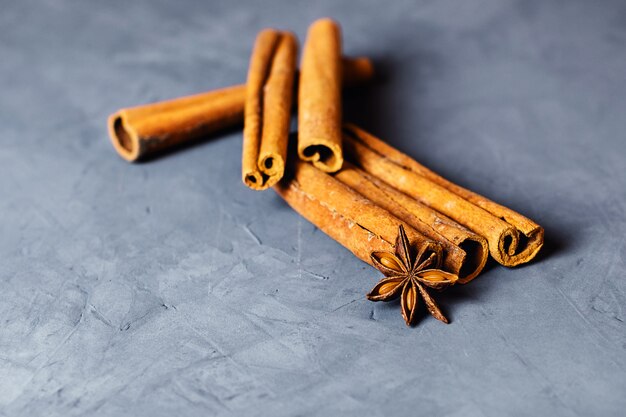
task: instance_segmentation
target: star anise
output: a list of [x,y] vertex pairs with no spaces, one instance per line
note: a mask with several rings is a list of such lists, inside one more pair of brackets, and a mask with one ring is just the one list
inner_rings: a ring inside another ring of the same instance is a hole
[[424,286],[439,290],[453,284],[458,280],[458,276],[435,268],[436,254],[432,253],[427,256],[425,246],[420,249],[415,259],[411,258],[410,245],[404,229],[400,224],[395,246],[395,254],[390,252],[372,252],[370,256],[376,268],[382,272],[385,276],[372,290],[366,297],[372,301],[389,301],[401,294],[401,311],[407,325],[412,325],[420,297],[423,299],[430,314],[444,323],[448,323],[448,321]]

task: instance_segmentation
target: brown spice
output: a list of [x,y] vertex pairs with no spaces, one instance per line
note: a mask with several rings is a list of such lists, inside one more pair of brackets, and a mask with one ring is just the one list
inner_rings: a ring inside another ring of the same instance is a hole
[[543,245],[543,228],[525,217],[511,210],[450,182],[427,169],[406,155],[354,125],[345,125],[344,130],[347,134],[344,139],[345,148],[352,161],[365,171],[390,185],[394,188],[418,200],[422,203],[447,216],[487,239],[490,253],[496,261],[506,266],[513,266],[530,261],[537,253]]
[[442,249],[440,244],[429,239],[407,224],[346,186],[334,178],[308,163],[295,161],[292,174],[285,177],[273,188],[293,209],[341,244],[362,260],[373,265],[370,255],[372,251],[392,251],[399,224],[404,226],[412,247],[424,247],[426,252],[435,254],[435,263],[438,267],[441,262]]
[[445,269],[459,276],[459,283],[467,283],[477,276],[482,270],[489,254],[487,242],[483,237],[476,234],[427,206],[404,194],[346,161],[343,168],[333,176],[351,188],[393,214],[429,238],[442,244],[444,252],[443,265]]
[[448,324],[448,320],[443,314],[435,301],[424,287],[426,286],[434,289],[441,290],[457,282],[458,276],[438,269],[434,266],[433,254],[428,254],[422,247],[414,258],[403,226],[400,224],[395,246],[395,253],[387,252],[372,252],[371,257],[374,266],[386,276],[372,290],[366,297],[372,301],[389,301],[401,295],[401,311],[407,325],[411,325],[414,321],[419,299],[423,299],[430,314],[437,319]]
[[296,68],[297,40],[293,34],[267,28],[258,35],[251,59],[248,76],[245,109],[242,172],[243,183],[254,190],[263,190],[273,185],[282,178],[285,166],[290,123],[293,87]]
[[[160,152],[164,152],[222,130],[234,127],[243,123],[246,88],[245,84],[235,86],[184,97],[119,110],[108,118],[109,135],[115,149],[121,157],[130,162],[146,159]],[[342,75],[346,87],[362,84],[371,80],[373,76],[373,66],[368,58],[344,58],[342,60]]]
[[320,19],[310,26],[303,52],[299,85],[298,114],[299,131],[297,148],[299,157],[303,160],[312,162],[317,168],[327,172],[336,172],[341,168],[343,161],[341,125],[341,36],[338,24],[330,19]]
[[109,135],[116,150],[120,156],[128,161],[135,161],[225,128],[231,127],[241,123],[243,119],[243,106],[245,98],[245,85],[240,85],[209,92],[151,104],[122,109],[110,116],[108,120]]

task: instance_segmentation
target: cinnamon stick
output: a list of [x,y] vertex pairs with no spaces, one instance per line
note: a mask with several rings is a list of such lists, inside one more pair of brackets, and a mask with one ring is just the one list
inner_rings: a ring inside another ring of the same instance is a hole
[[283,175],[285,166],[291,114],[291,105],[296,64],[297,44],[293,34],[270,29],[266,29],[258,34],[252,55],[248,75],[244,122],[242,175],[243,183],[254,190],[263,190],[275,184]]
[[543,228],[520,214],[446,180],[421,165],[406,155],[354,125],[345,125],[344,144],[347,152],[354,163],[365,171],[390,185],[394,188],[416,199],[484,237],[488,242],[490,254],[498,262],[506,266],[514,266],[530,261],[538,252],[542,246],[544,233]]
[[343,162],[341,124],[341,38],[339,26],[332,19],[320,19],[310,26],[303,52],[301,67],[298,104],[299,108],[298,117],[299,130],[298,137],[298,155],[303,160],[312,162],[317,168],[327,172],[337,172],[341,167]]
[[442,245],[427,238],[414,228],[343,184],[334,178],[306,162],[296,161],[293,165],[293,172],[273,187],[278,194],[296,211],[365,262],[372,264],[370,254],[375,251],[393,251],[399,224],[403,225],[413,248],[424,247],[437,256],[437,267],[442,263]]
[[109,135],[115,149],[122,158],[132,162],[223,129],[242,123],[246,90],[244,84],[231,87],[185,97],[134,107],[122,109],[110,116],[108,120]]
[[346,160],[342,169],[333,176],[341,182],[413,227],[427,237],[441,244],[444,252],[443,257],[443,265],[446,270],[459,276],[459,283],[467,283],[476,277],[484,267],[489,253],[487,242],[483,237],[474,233],[438,212],[393,188],[385,183],[356,167]]
[[[110,116],[108,120],[109,136],[116,151],[121,157],[130,162],[146,159],[159,152],[163,152],[225,129],[243,124],[246,95],[246,84],[235,86],[184,97],[119,110]],[[342,60],[342,75],[346,87],[362,84],[371,80],[374,73],[371,61],[367,58],[344,58]]]

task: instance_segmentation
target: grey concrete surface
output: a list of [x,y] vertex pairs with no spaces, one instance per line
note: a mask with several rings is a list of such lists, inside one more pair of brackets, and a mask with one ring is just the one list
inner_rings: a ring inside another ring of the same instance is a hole
[[[622,1],[458,1],[276,2],[3,0],[0,13],[0,415],[11,416],[403,415],[456,416],[623,416],[626,409],[626,216],[626,3]],[[448,327],[425,315],[415,328],[405,327],[396,304],[371,303],[363,297],[380,275],[289,209],[274,193],[248,191],[240,182],[241,133],[232,132],[145,164],[128,165],[112,151],[105,128],[106,116],[119,108],[243,82],[254,34],[267,25],[290,29],[303,39],[308,23],[320,16],[333,16],[343,24],[346,53],[373,56],[386,80],[346,99],[346,118],[360,123],[447,177],[522,212],[546,227],[547,244],[538,260],[515,270],[492,265],[470,285],[451,289],[439,299],[453,322]]]

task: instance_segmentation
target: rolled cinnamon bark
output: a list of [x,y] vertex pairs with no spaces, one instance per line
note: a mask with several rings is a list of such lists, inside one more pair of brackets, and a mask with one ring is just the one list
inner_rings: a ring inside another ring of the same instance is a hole
[[267,28],[258,35],[251,59],[247,83],[247,90],[245,107],[243,144],[242,181],[249,187],[256,190],[263,190],[275,184],[284,174],[291,114],[293,87],[296,68],[297,40],[293,34]]
[[346,151],[353,162],[365,171],[390,185],[394,188],[416,199],[437,211],[442,213],[487,239],[491,256],[498,262],[506,266],[514,266],[530,261],[538,252],[542,246],[544,233],[543,228],[525,217],[513,211],[446,180],[421,165],[406,155],[354,125],[345,125],[344,143]]
[[440,244],[429,239],[408,224],[354,191],[334,178],[306,162],[296,161],[293,165],[293,172],[273,187],[280,196],[296,211],[365,262],[372,264],[370,254],[374,251],[393,251],[398,227],[402,223],[413,247],[425,246],[427,250],[437,255],[437,267],[441,264],[442,248]]
[[242,122],[246,89],[244,84],[231,87],[185,97],[134,107],[122,109],[110,116],[108,120],[109,135],[116,150],[121,157],[132,162],[222,129],[234,126]]
[[[111,115],[108,120],[109,135],[115,149],[121,157],[130,162],[146,159],[153,155],[193,141],[221,130],[243,124],[246,95],[246,85],[242,84],[226,88],[155,103],[122,109]],[[342,60],[342,72],[346,87],[365,83],[371,80],[374,74],[371,62],[368,58],[344,58]]]
[[459,276],[459,283],[467,283],[476,277],[484,267],[489,253],[487,241],[481,236],[474,233],[438,212],[395,189],[351,164],[345,160],[343,168],[333,176],[341,182],[413,227],[427,237],[441,244],[444,251],[443,258],[443,265],[446,270]]
[[297,149],[299,157],[303,160],[312,162],[317,168],[327,172],[337,172],[341,167],[343,162],[341,124],[341,38],[339,26],[332,19],[320,19],[310,26],[303,52],[299,85],[298,114],[298,122],[299,128]]

